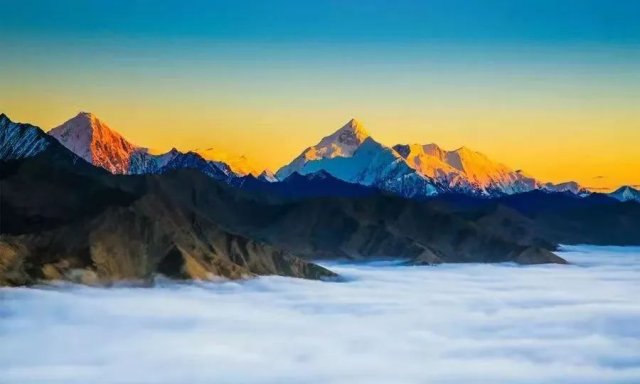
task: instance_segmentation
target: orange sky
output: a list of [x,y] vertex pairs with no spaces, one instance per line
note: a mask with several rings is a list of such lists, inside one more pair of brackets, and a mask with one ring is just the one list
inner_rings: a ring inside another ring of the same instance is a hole
[[0,25],[0,110],[15,120],[34,123],[47,130],[83,111],[90,111],[137,144],[160,149],[210,147],[247,155],[273,171],[356,116],[377,140],[385,144],[434,142],[446,149],[469,146],[515,169],[521,169],[540,179],[556,182],[575,180],[587,187],[604,188],[640,184],[640,44],[639,1],[488,1],[484,0],[382,1],[205,1],[196,6],[184,1],[143,2],[115,0],[108,2],[56,2],[38,0],[5,2],[3,12],[8,15]]
[[[637,114],[609,113],[593,111],[587,115],[578,110],[572,113],[551,111],[532,113],[521,111],[471,110],[457,111],[441,108],[410,113],[369,110],[355,113],[339,110],[328,110],[311,118],[303,111],[211,108],[198,114],[191,114],[175,109],[154,109],[142,110],[137,106],[130,107],[119,105],[102,107],[92,112],[135,144],[168,151],[173,146],[183,150],[206,147],[217,147],[227,152],[245,154],[259,164],[275,170],[295,157],[306,147],[317,143],[320,138],[333,132],[353,116],[361,120],[374,138],[385,144],[435,142],[449,150],[465,145],[484,153],[493,159],[504,163],[515,169],[522,169],[540,179],[556,182],[575,180],[588,187],[611,189],[623,184],[634,185],[640,184],[640,157],[638,147],[640,132]],[[70,111],[64,102],[58,109],[55,103],[48,103],[49,108],[22,108],[17,104],[6,111],[13,120],[33,122],[47,130],[74,115],[77,110],[87,110],[83,104]]]

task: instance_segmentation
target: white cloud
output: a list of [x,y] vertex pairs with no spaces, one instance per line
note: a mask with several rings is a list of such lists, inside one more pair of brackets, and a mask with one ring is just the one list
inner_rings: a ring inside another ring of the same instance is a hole
[[122,287],[101,289],[74,286],[40,289],[2,289],[0,297],[0,383],[440,383],[639,383],[640,375],[640,248],[590,247],[568,247],[563,255],[578,264],[573,266],[445,265],[434,267],[409,267],[383,263],[360,265],[329,263],[332,268],[348,278],[348,283],[318,282],[272,276],[239,283],[168,284],[151,289]]

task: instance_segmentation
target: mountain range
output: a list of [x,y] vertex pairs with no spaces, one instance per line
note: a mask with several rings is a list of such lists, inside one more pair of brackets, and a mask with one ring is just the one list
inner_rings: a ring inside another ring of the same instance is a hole
[[186,152],[181,152],[174,148],[165,153],[156,153],[147,148],[134,145],[94,115],[87,112],[82,112],[59,126],[51,129],[48,133],[71,151],[83,159],[92,164],[103,168],[114,174],[154,174],[163,173],[169,170],[179,168],[198,168],[213,177],[221,179],[232,177],[241,177],[251,174],[269,181],[274,179],[268,171],[258,168],[243,156],[234,156],[218,150],[214,148],[196,149]]
[[[484,154],[465,147],[449,151],[443,149],[436,144],[400,144],[388,147],[375,140],[358,120],[352,119],[332,134],[323,138],[315,145],[307,148],[288,164],[280,168],[275,174],[253,162],[243,155],[230,154],[213,147],[195,149],[185,152],[173,148],[164,153],[133,144],[94,115],[85,111],[49,131],[48,135],[54,138],[80,158],[113,174],[161,174],[172,170],[186,168],[197,169],[211,177],[238,185],[243,182],[260,189],[259,185],[247,181],[252,178],[268,182],[283,181],[294,174],[307,175],[317,173],[323,173],[350,184],[356,184],[408,198],[426,198],[442,194],[457,193],[488,198],[493,198],[536,190],[569,193],[583,197],[590,193],[587,189],[572,181],[555,184],[537,179],[520,170],[514,170],[505,165],[490,159]],[[630,186],[623,186],[609,195],[621,201],[631,200],[640,201],[638,190]],[[23,138],[25,144],[12,146],[15,151],[38,151],[43,143],[29,143],[36,138]],[[1,153],[2,158],[11,158],[11,153]],[[2,151],[11,150],[7,145]],[[5,121],[11,121],[3,114]]]
[[226,162],[207,150],[157,154],[129,142],[90,114],[83,113],[47,133],[32,125],[12,122],[6,115],[0,114],[0,285],[21,285],[63,279],[87,283],[109,284],[124,280],[151,283],[157,274],[179,279],[239,278],[256,275],[271,274],[318,279],[339,277],[313,261],[328,258],[366,259],[397,256],[413,264],[435,264],[445,262],[514,262],[524,264],[566,262],[553,253],[559,243],[640,244],[640,205],[636,200],[639,192],[628,186],[610,195],[554,191],[539,182],[498,165],[470,150],[442,151],[431,145],[386,147],[370,137],[359,122],[354,120],[308,149],[273,176]]
[[332,134],[323,138],[319,143],[306,149],[289,164],[281,168],[275,175],[281,180],[294,172],[305,174],[321,171],[325,171],[340,179],[354,183],[373,186],[406,197],[424,197],[444,193],[461,193],[489,197],[495,197],[539,189],[557,192],[564,191],[577,194],[586,193],[586,190],[574,182],[555,184],[542,182],[520,171],[515,171],[504,165],[491,160],[485,155],[464,147],[451,151],[442,150],[437,144],[425,144],[398,145],[388,147],[375,140],[366,130],[361,122],[354,119]]
[[229,154],[213,147],[183,152],[173,149],[165,153],[156,153],[147,148],[134,145],[91,113],[82,112],[48,132],[70,150],[82,158],[115,174],[156,174],[180,167],[196,168],[215,178],[230,179],[251,175],[265,181],[281,181],[294,173],[307,174],[323,171],[339,179],[350,183],[373,187],[405,197],[423,198],[443,193],[461,193],[487,197],[495,197],[539,189],[556,192],[567,192],[584,195],[589,192],[574,181],[556,184],[542,181],[490,159],[482,153],[464,147],[451,151],[444,150],[436,144],[399,144],[389,148],[375,140],[367,131],[362,123],[353,119],[332,134],[321,139],[319,143],[306,149],[297,157],[274,174],[250,161],[246,156]]

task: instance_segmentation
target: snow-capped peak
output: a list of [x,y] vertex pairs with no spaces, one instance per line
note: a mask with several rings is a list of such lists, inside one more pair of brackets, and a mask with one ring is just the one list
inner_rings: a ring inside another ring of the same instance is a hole
[[330,135],[325,137],[316,145],[308,148],[288,165],[280,169],[276,174],[279,180],[283,180],[293,173],[304,175],[312,174],[324,171],[334,177],[347,182],[376,187],[386,191],[408,197],[419,196],[423,197],[436,193],[436,188],[429,177],[422,175],[407,165],[404,159],[394,150],[374,140],[361,123],[353,119]]
[[554,192],[568,192],[577,195],[585,195],[589,193],[585,188],[578,183],[574,181],[567,181],[569,182],[554,183],[548,182],[543,184],[542,187],[543,189]]
[[623,186],[608,195],[620,201],[635,201],[640,202],[640,190],[634,188],[630,186]]
[[314,148],[317,150],[315,154],[323,158],[344,157],[350,157],[356,149],[370,136],[362,123],[354,118],[332,134],[323,138]]
[[11,160],[25,158],[35,156],[44,151],[52,144],[50,139],[38,128],[29,124],[16,123],[10,120],[6,114],[2,113],[0,115],[0,160]]
[[122,174],[128,173],[131,155],[140,148],[130,143],[122,136],[113,130],[90,112],[80,112],[76,116],[48,132],[67,148],[88,162],[101,167],[113,173]]
[[322,159],[329,159],[339,157],[351,157],[364,141],[370,136],[362,123],[354,118],[333,133],[321,139],[319,143],[306,149],[295,159],[288,165],[281,168],[276,174],[279,180],[283,180],[291,174],[300,170],[307,162]]
[[[222,179],[222,175],[229,177],[237,177],[249,174],[258,176],[265,170],[256,167],[243,156],[235,156],[210,148],[187,153],[183,153],[174,148],[166,152],[140,147],[129,142],[120,134],[112,129],[90,112],[80,112],[74,117],[57,127],[50,130],[49,134],[74,153],[92,164],[103,168],[115,174],[134,174],[161,173],[165,171],[182,167],[193,168],[200,168],[204,172]],[[266,173],[265,178],[271,178]]]
[[537,188],[537,181],[500,163],[490,160],[486,155],[464,146],[451,151],[444,150],[435,144],[411,144],[409,145],[397,145],[393,147],[405,159],[410,166],[424,175],[432,178],[454,190],[465,192],[473,192],[487,195],[495,192],[508,194],[530,190]]
[[366,138],[366,137],[370,136],[363,123],[359,120],[355,118],[352,118],[342,127],[337,131],[348,131],[352,132],[356,135]]

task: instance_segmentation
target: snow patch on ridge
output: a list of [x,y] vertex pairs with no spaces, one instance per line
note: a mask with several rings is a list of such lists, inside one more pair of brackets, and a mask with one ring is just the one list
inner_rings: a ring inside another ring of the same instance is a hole
[[16,123],[12,121],[3,113],[0,116],[0,160],[12,160],[26,158],[34,156],[40,153],[48,148],[50,144],[43,132],[38,128],[28,124]]

